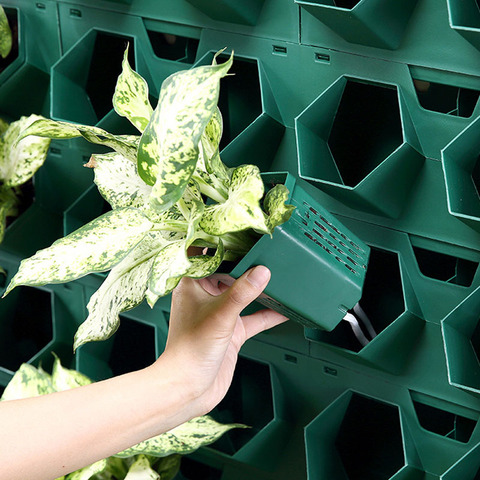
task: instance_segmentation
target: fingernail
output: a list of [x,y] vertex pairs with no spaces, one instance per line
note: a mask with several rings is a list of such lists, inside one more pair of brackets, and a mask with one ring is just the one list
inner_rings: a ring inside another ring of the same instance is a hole
[[261,266],[257,266],[251,270],[248,274],[246,278],[250,283],[256,287],[262,287],[269,281],[271,274],[268,268]]

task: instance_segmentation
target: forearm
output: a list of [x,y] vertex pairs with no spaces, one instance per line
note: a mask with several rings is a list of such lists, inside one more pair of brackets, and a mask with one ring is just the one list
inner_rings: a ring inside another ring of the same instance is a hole
[[193,417],[204,413],[196,409],[196,403],[189,393],[188,384],[180,383],[166,363],[161,359],[155,365],[146,369],[76,389],[35,398],[0,403],[0,480],[23,480],[30,478],[37,480],[51,480],[114,454],[141,441],[169,430]]

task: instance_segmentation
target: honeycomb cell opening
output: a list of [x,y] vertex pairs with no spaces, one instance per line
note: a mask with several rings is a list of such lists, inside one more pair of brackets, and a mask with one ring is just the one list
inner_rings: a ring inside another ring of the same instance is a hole
[[[220,91],[218,105],[223,118],[223,133],[220,145],[221,150],[227,145],[255,120],[262,112],[262,100],[258,64],[256,60],[247,59],[239,57],[235,57],[231,68],[228,75],[221,80]],[[219,56],[219,63],[223,62],[229,58],[225,55]]]
[[85,89],[92,106],[99,120],[109,113],[112,108],[112,99],[115,89],[117,79],[122,70],[122,62],[125,49],[128,44],[130,44],[128,56],[130,65],[134,68],[135,62],[133,43],[133,39],[129,37],[115,35],[103,32],[97,32],[93,48]]
[[0,57],[0,73],[4,71],[19,55],[19,30],[18,13],[16,9],[12,8],[8,8],[4,8],[6,14],[11,31],[12,35],[12,47],[10,53],[4,58]]
[[464,443],[468,443],[478,420],[474,420],[470,418],[435,407],[422,402],[413,400],[414,409],[421,426],[426,430],[441,436]]
[[420,271],[424,276],[452,284],[467,287],[471,286],[475,275],[477,271],[479,263],[465,259],[418,247],[413,246],[413,251]]
[[150,365],[156,360],[155,331],[154,327],[120,315],[120,326],[113,338],[113,343],[109,357],[108,364],[114,376],[120,375],[145,368]]
[[187,64],[193,64],[195,60],[199,43],[199,39],[169,33],[150,30],[147,29],[148,37],[153,50],[156,57],[163,59],[174,61]]
[[476,90],[458,87],[457,86],[414,79],[415,91],[419,102],[422,107],[427,110],[455,116],[467,118],[472,115],[480,97],[480,91]]
[[353,393],[335,441],[335,446],[341,459],[348,479],[353,480],[369,479],[374,480],[388,480],[405,465],[405,458],[403,449],[402,434],[398,407]]
[[403,135],[397,89],[393,86],[379,85],[348,79],[345,86],[331,129],[328,141],[328,145],[344,185],[354,187],[359,183],[377,167],[403,143]]
[[274,418],[273,399],[270,370],[268,365],[245,358],[239,357],[232,384],[226,396],[211,414],[220,423],[241,423],[249,426],[249,429],[233,429],[222,436],[212,447],[217,450],[230,455],[234,454],[249,441]]
[[[405,311],[405,303],[398,254],[375,247],[371,247],[370,257],[361,298],[359,304],[369,320],[376,334],[380,333]],[[316,331],[316,338],[321,341],[357,353],[363,348],[348,322],[342,320],[332,332]]]
[[22,364],[29,361],[53,340],[53,315],[51,303],[51,292],[31,287],[21,286],[14,289],[0,304],[0,315],[2,319],[0,326],[0,366],[15,372]]

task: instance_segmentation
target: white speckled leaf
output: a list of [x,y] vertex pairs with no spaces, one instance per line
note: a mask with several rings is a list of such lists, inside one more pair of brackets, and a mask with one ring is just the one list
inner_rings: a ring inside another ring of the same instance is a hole
[[66,368],[62,366],[59,358],[56,355],[52,371],[52,384],[55,391],[63,391],[82,386],[92,383],[92,381],[85,375],[78,371]]
[[136,163],[137,150],[140,137],[135,135],[113,135],[100,128],[96,127],[51,120],[50,119],[40,118],[31,124],[28,128],[24,130],[20,138],[24,138],[30,135],[34,135],[54,139],[67,139],[81,137],[92,143],[106,146],[121,154],[130,160]]
[[148,86],[144,78],[142,77],[131,68],[128,59],[128,46],[126,47],[122,64],[122,72],[118,78],[113,99],[113,105],[115,110],[119,115],[127,118],[140,132],[144,131],[148,124],[152,115],[153,111],[148,98]]
[[12,47],[12,35],[7,16],[2,6],[0,6],[0,55],[4,58],[6,58],[10,52]]
[[102,197],[110,204],[113,209],[130,207],[141,208],[148,206],[148,200],[152,187],[145,184],[138,175],[136,164],[132,163],[122,155],[115,152],[101,155],[95,153],[86,165],[94,168],[95,182]]
[[161,232],[150,232],[120,263],[113,268],[101,286],[92,296],[87,306],[89,316],[76,332],[74,343],[74,350],[86,342],[105,340],[115,333],[119,325],[119,314],[133,308],[142,302],[145,295],[147,283],[155,255],[165,246],[166,242]]
[[260,206],[260,201],[263,195],[264,189],[264,185],[258,167],[251,165],[244,165],[233,170],[228,199],[223,203],[207,206],[200,224],[201,228],[207,233],[213,235],[221,235],[230,232],[234,232],[252,228],[261,233],[271,233],[266,223],[266,217]]
[[179,426],[172,430],[137,445],[119,453],[117,456],[126,457],[137,454],[143,454],[161,457],[177,453],[183,455],[191,453],[201,447],[212,443],[218,439],[225,433],[234,428],[248,428],[244,425],[238,424],[222,424],[217,422],[209,416],[201,416],[193,419]]
[[21,139],[23,131],[29,127],[33,123],[42,118],[37,115],[31,115],[28,117],[21,117],[18,121],[11,123],[2,136],[2,146],[0,162],[0,178],[5,186],[12,187],[21,185],[28,181],[43,164],[45,160],[50,143],[50,139],[33,136]]
[[289,191],[286,186],[282,184],[278,184],[268,191],[264,200],[264,208],[268,215],[268,224],[271,230],[289,220],[295,207],[286,203],[289,197]]
[[1,398],[2,401],[13,400],[33,397],[55,392],[51,380],[51,376],[42,370],[35,367],[29,364],[23,363],[16,372],[6,387]]
[[218,268],[223,260],[224,256],[224,248],[223,243],[219,238],[219,242],[217,250],[214,256],[203,255],[191,257],[189,259],[191,265],[185,274],[185,276],[192,278],[204,278],[213,274]]
[[187,185],[195,169],[198,156],[200,139],[207,124],[215,111],[218,100],[220,79],[226,75],[233,61],[232,57],[221,65],[202,66],[175,73],[166,79],[162,85],[159,102],[141,139],[138,152],[138,162],[139,174],[146,183],[154,186],[151,199],[152,205],[159,210],[167,209],[178,201]]
[[160,475],[151,468],[150,463],[148,459],[145,455],[139,455],[135,461],[130,467],[127,475],[124,480],[159,480],[161,479]]
[[39,285],[66,282],[80,277],[92,272],[100,272],[111,268],[122,260],[144,237],[153,224],[137,209],[131,208],[125,208],[110,211],[94,220],[67,236],[56,241],[49,247],[39,251],[30,258],[22,260],[18,271],[11,281],[5,295],[17,285]]
[[152,268],[148,284],[148,291],[160,297],[168,294],[176,287],[183,275],[187,272],[191,265],[187,255],[187,251],[188,245],[186,240],[180,240],[172,243],[166,246],[155,258]]
[[0,187],[0,244],[3,240],[6,228],[6,221],[8,216],[16,216],[18,212],[18,207],[19,201],[12,188],[4,188]]
[[89,466],[76,471],[66,476],[66,480],[88,480],[95,476],[95,475],[100,473],[104,471],[107,467],[107,459],[103,459]]

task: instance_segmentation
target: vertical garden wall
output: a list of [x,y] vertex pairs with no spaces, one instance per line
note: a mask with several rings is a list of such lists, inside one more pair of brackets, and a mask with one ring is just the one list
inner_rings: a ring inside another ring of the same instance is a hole
[[[289,172],[306,192],[371,249],[360,302],[377,335],[363,346],[345,321],[329,331],[291,321],[251,340],[244,346],[231,390],[212,415],[222,422],[243,422],[253,428],[230,431],[216,443],[198,450],[184,461],[180,478],[187,480],[389,480],[472,480],[480,478],[480,81],[480,2],[476,0],[202,0],[0,0],[13,27],[15,48],[0,68],[0,114],[9,121],[34,112],[58,120],[96,125],[114,133],[131,133],[131,126],[111,109],[111,99],[126,42],[130,43],[130,62],[148,82],[153,103],[158,96],[162,81],[176,71],[211,62],[214,53],[224,48],[236,53],[231,75],[222,80],[219,104],[225,121],[221,158],[231,166],[255,162],[263,172]],[[107,342],[85,345],[72,355],[73,334],[86,315],[85,304],[104,278],[99,273],[64,285],[19,288],[0,302],[0,390],[23,361],[49,366],[54,350],[65,364],[98,379],[145,366],[163,351],[168,328],[169,298],[160,300],[152,311],[146,304],[123,314],[120,330]],[[24,211],[10,223],[0,250],[0,264],[7,273],[1,281],[4,289],[22,259],[91,220],[108,208],[92,183],[92,171],[82,167],[95,149],[79,139],[51,143],[46,163],[35,176]],[[318,313],[318,324],[328,324],[329,313],[321,292],[331,288],[306,260],[288,267],[310,275],[312,288],[303,302]],[[287,267],[275,286],[290,294],[293,284]],[[269,256],[270,267],[281,261],[281,251]]]

